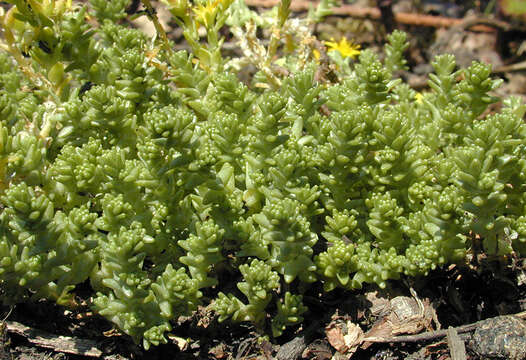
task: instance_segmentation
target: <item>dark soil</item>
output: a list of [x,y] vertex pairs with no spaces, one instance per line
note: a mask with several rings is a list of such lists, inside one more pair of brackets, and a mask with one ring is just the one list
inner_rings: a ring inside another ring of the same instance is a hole
[[[53,334],[95,340],[105,359],[224,359],[289,359],[296,352],[308,359],[330,359],[336,352],[327,339],[326,328],[331,322],[340,319],[349,320],[365,329],[370,329],[382,315],[374,312],[382,302],[400,295],[411,296],[410,288],[414,289],[420,299],[428,301],[436,311],[437,318],[442,328],[455,327],[502,315],[519,313],[526,310],[526,261],[515,265],[512,260],[504,262],[483,261],[480,265],[467,267],[452,266],[448,269],[436,270],[427,277],[418,279],[406,279],[391,283],[388,289],[381,291],[372,285],[354,293],[337,290],[320,296],[319,289],[312,289],[305,294],[305,302],[310,311],[305,316],[304,327],[291,330],[278,339],[264,339],[252,326],[245,324],[218,323],[213,313],[203,307],[190,318],[181,318],[172,333],[188,341],[180,348],[172,336],[169,344],[153,347],[147,352],[132,342],[129,337],[118,332],[103,318],[93,314],[86,305],[70,311],[47,301],[29,304],[19,304],[10,309],[2,308],[2,316],[7,318],[7,322],[20,322],[27,326]],[[449,359],[448,343],[444,337],[427,341],[374,344],[365,350],[359,348],[352,359]],[[82,356],[60,353],[34,346],[26,337],[4,331],[0,359],[86,359]],[[468,359],[486,359],[472,352],[483,347],[481,335],[472,331],[461,335],[468,349]]]

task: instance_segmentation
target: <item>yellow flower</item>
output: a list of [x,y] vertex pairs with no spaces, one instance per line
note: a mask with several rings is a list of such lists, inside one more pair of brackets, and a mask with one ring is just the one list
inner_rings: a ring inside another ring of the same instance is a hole
[[208,28],[214,23],[218,11],[226,11],[233,1],[234,0],[207,0],[206,5],[200,4],[193,8],[193,11],[196,16],[198,22]]
[[421,103],[423,98],[423,94],[419,92],[416,92],[416,93],[414,97],[416,101]]
[[325,44],[329,48],[328,51],[337,51],[344,57],[348,57],[352,59],[356,58],[360,54],[360,50],[359,50],[361,46],[358,44],[349,43],[346,38],[342,38],[339,43],[335,42],[333,38],[331,38],[331,41],[326,41]]
[[198,4],[193,10],[197,18],[197,21],[202,24],[207,28],[212,24],[215,19],[216,14],[217,10],[217,6],[221,0],[216,0],[214,1],[207,1],[206,5]]

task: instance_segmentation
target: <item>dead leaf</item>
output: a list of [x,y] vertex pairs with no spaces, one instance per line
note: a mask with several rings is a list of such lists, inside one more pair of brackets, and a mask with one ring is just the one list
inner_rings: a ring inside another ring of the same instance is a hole
[[347,324],[347,333],[344,337],[345,344],[348,348],[346,352],[353,354],[361,344],[364,337],[364,333],[362,329],[358,325],[353,323],[349,321]]
[[188,347],[189,345],[189,341],[186,339],[172,334],[168,334],[167,337],[172,343],[176,344],[181,351],[185,351]]
[[356,324],[349,320],[345,322],[336,320],[331,322],[326,328],[326,334],[329,342],[340,354],[346,355],[347,359],[351,358],[363,341],[364,335],[363,330]]
[[366,300],[370,302],[371,304],[368,309],[373,317],[377,317],[381,315],[387,313],[390,308],[390,300],[384,297],[380,297],[378,291],[372,291],[365,294]]
[[[365,338],[388,338],[392,336],[392,328],[390,324],[387,319],[387,316],[386,316],[379,319],[373,326],[365,335]],[[365,341],[360,348],[366,349],[373,343]]]
[[341,327],[335,324],[331,325],[330,323],[326,329],[326,335],[328,340],[332,347],[336,349],[338,351],[342,352],[345,346],[345,342]]
[[[439,325],[436,321],[436,314],[428,299],[420,300],[414,292],[413,297],[399,296],[392,299],[389,303],[388,311],[384,313],[385,315],[379,318],[370,330],[365,334],[365,338],[373,337],[378,338],[387,338],[402,334],[416,334],[425,329],[429,330],[433,330],[432,323],[434,322]],[[365,341],[361,347],[366,350],[372,343]]]
[[391,307],[392,311],[387,320],[391,322],[393,335],[406,334],[416,334],[425,328],[429,328],[432,321],[432,317],[427,318],[425,308],[422,302],[410,297],[399,296],[391,300]]
[[227,357],[228,357],[228,353],[226,352],[226,348],[225,344],[221,343],[211,348],[208,353],[217,359],[223,359]]
[[211,322],[214,317],[214,314],[210,307],[199,306],[195,317],[198,319],[197,322],[197,326],[205,329],[209,326]]

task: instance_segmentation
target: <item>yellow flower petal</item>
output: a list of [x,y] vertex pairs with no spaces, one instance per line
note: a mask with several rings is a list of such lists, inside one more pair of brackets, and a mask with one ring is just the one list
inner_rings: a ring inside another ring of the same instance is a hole
[[339,42],[335,42],[333,38],[331,38],[331,41],[325,41],[325,45],[329,48],[328,51],[337,51],[344,57],[348,57],[352,59],[356,58],[360,54],[360,50],[359,50],[361,46],[359,44],[355,44],[351,42],[349,43],[346,38],[342,38]]
[[217,10],[217,6],[220,2],[220,0],[211,1],[209,0],[206,5],[200,4],[193,8],[193,11],[196,16],[196,21],[208,28],[214,20],[216,15]]
[[313,55],[316,60],[319,61],[319,60],[321,56],[320,52],[316,49],[313,50]]
[[218,11],[226,11],[231,4],[232,4],[233,0],[207,0],[206,5],[200,4],[194,7],[192,10],[196,16],[197,22],[203,25],[208,28],[215,22],[215,18],[217,15]]

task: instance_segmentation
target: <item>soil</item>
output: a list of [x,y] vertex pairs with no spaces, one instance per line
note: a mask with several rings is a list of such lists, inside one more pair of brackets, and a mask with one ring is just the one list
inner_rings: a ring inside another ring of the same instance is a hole
[[[191,317],[179,319],[167,344],[154,347],[147,352],[103,318],[92,313],[87,304],[89,299],[80,297],[76,308],[68,309],[46,301],[0,308],[0,351],[0,359],[85,359],[89,356],[64,352],[58,345],[72,339],[76,344],[93,346],[99,351],[95,357],[111,360],[140,359],[294,359],[373,359],[377,360],[408,359],[472,360],[489,358],[526,359],[526,259],[511,256],[504,259],[491,259],[477,256],[464,266],[455,265],[434,271],[424,278],[409,278],[391,282],[385,291],[369,285],[360,291],[348,292],[337,290],[325,294],[315,286],[304,295],[304,302],[309,308],[302,328],[291,329],[278,339],[266,338],[249,324],[218,323],[216,316],[206,308],[201,308]],[[341,15],[328,17],[316,30],[321,40],[346,36],[365,48],[379,48],[384,41],[387,28],[399,28],[409,33],[411,44],[408,54],[410,70],[399,74],[420,91],[426,91],[426,76],[431,70],[429,64],[435,54],[447,52],[454,53],[460,65],[469,65],[474,59],[492,63],[495,74],[504,78],[506,83],[497,91],[499,96],[516,95],[526,98],[526,37],[525,24],[521,18],[506,15],[501,7],[502,1],[455,1],[423,0],[390,2],[384,0],[377,3],[397,14],[433,15],[466,21],[452,28],[439,28],[400,23],[393,20],[385,8],[379,20],[362,19]],[[487,31],[471,31],[468,21],[478,20],[490,19]],[[396,334],[407,336],[382,342],[363,341],[364,337]],[[178,43],[182,42],[180,31],[165,20],[169,35]],[[354,6],[375,7],[377,2],[356,1]],[[148,24],[137,19],[133,24],[148,31]],[[17,324],[22,324],[38,332],[17,330]],[[439,328],[448,329],[447,334],[430,332]],[[410,304],[398,311],[395,304]],[[87,284],[83,284],[77,293],[82,294]],[[483,17],[484,10],[493,16]],[[304,12],[299,11],[294,15],[303,16]],[[519,314],[513,318],[504,315]],[[159,17],[165,16],[160,8]]]
[[[20,323],[51,335],[72,337],[78,341],[93,341],[97,349],[101,351],[99,358],[110,360],[139,359],[283,359],[301,358],[316,359],[349,359],[349,354],[338,352],[333,329],[339,329],[339,325],[352,323],[367,331],[375,328],[381,331],[387,317],[392,325],[396,300],[405,301],[414,299],[432,310],[430,315],[406,314],[396,317],[401,322],[396,326],[432,336],[426,329],[456,327],[465,346],[468,360],[487,359],[492,354],[505,354],[501,359],[511,359],[510,354],[518,354],[516,359],[526,359],[526,321],[517,316],[509,320],[501,315],[518,314],[524,318],[526,307],[526,260],[511,259],[507,262],[485,259],[475,266],[451,266],[447,269],[436,270],[424,278],[408,279],[390,283],[388,288],[381,291],[372,285],[360,291],[348,292],[337,290],[323,295],[319,289],[311,289],[303,298],[310,311],[305,316],[304,327],[290,330],[278,339],[266,339],[250,324],[217,323],[216,315],[202,307],[191,317],[179,319],[168,344],[153,347],[147,352],[101,317],[93,314],[87,306],[80,306],[72,311],[47,301],[17,305],[11,308],[3,307],[1,317],[7,317],[7,324]],[[395,338],[392,342],[366,344],[362,342],[351,359],[449,359],[451,351],[447,337],[408,337],[404,343]],[[88,357],[58,352],[33,345],[36,337],[25,336],[4,330],[2,336],[3,348],[0,352],[0,359],[85,359]],[[512,344],[510,349],[503,348],[496,340],[496,334],[510,335],[503,342]],[[467,324],[475,324],[466,332],[461,328]],[[491,322],[478,322],[489,318]],[[345,329],[340,332],[346,336]],[[59,337],[53,338],[58,343]]]

